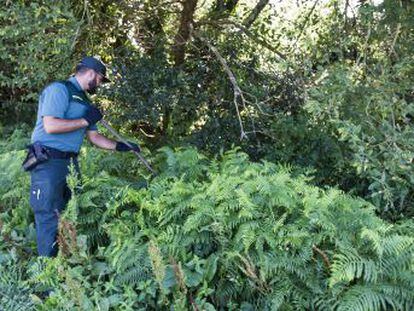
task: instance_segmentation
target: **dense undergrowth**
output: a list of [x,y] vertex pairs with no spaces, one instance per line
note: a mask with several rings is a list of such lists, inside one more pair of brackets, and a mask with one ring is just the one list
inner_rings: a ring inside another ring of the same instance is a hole
[[377,212],[382,218],[393,222],[413,217],[414,195],[414,61],[414,2],[409,0],[257,0],[190,0],[174,1],[166,0],[86,1],[0,0],[0,128],[15,128],[27,124],[33,129],[40,91],[51,82],[68,78],[83,55],[98,55],[108,64],[108,74],[112,82],[103,86],[92,100],[102,108],[108,121],[122,134],[142,141],[154,151],[163,146],[180,146],[190,144],[205,154],[215,154],[239,145],[254,161],[263,160],[314,169],[315,184],[333,186],[364,198],[376,206]]
[[[56,259],[36,258],[33,216],[28,203],[29,176],[21,171],[20,163],[24,156],[22,132],[15,132],[8,141],[0,143],[0,305],[2,310],[267,310],[408,310],[414,309],[413,224],[412,220],[391,224],[377,217],[371,204],[332,188],[324,189],[311,185],[310,177],[291,168],[264,161],[259,163],[249,161],[247,155],[236,149],[211,159],[190,148],[176,149],[163,148],[151,159],[160,174],[151,181],[132,155],[118,154],[87,148],[82,150],[82,185],[80,191],[75,191],[60,224],[60,253]],[[47,300],[41,301],[41,293],[51,289],[52,293]],[[72,189],[76,187],[77,177],[73,175],[68,179]]]

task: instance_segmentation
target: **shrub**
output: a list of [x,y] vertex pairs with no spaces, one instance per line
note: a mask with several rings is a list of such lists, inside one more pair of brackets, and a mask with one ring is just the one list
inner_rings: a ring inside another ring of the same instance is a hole
[[[371,204],[361,199],[347,195],[336,189],[323,189],[310,185],[306,175],[292,177],[288,168],[268,162],[254,163],[249,161],[247,155],[236,149],[210,160],[193,149],[161,149],[153,160],[160,174],[155,179],[132,183],[125,180],[122,175],[146,176],[141,167],[131,174],[129,161],[122,162],[117,176],[104,172],[107,164],[95,160],[109,154],[87,148],[82,151],[82,163],[93,163],[90,170],[84,170],[82,191],[75,192],[62,219],[72,231],[61,231],[60,239],[67,242],[68,252],[61,251],[58,258],[45,260],[25,257],[16,265],[25,271],[27,284],[35,285],[33,293],[49,286],[53,288],[53,294],[37,308],[44,310],[51,309],[67,310],[75,308],[126,309],[167,309],[171,306],[179,310],[193,308],[211,310],[223,308],[231,309],[330,310],[409,310],[413,308],[413,268],[414,240],[412,234],[413,222],[392,225],[377,217]],[[2,211],[2,216],[8,223],[14,220],[7,212]],[[11,251],[10,247],[0,249],[0,255],[5,256]],[[22,176],[12,165],[6,172]],[[2,155],[1,163],[8,161],[6,155],[16,151],[8,151]],[[27,241],[21,239],[13,242],[18,245],[26,245]],[[69,178],[72,189],[76,183],[73,175]],[[14,228],[11,235],[19,236],[13,231],[24,232],[22,228]]]

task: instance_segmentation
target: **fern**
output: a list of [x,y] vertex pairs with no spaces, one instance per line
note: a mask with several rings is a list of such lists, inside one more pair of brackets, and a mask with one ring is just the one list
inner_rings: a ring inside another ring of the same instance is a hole
[[26,310],[35,310],[35,306],[33,301],[31,297],[32,291],[29,286],[25,280],[24,274],[21,265],[17,262],[13,262],[11,259],[7,262],[3,262],[0,268],[0,304],[1,310],[15,311]]
[[[373,206],[359,198],[350,196],[337,189],[323,189],[309,184],[309,177],[300,175],[292,176],[290,168],[268,162],[252,163],[245,154],[234,149],[210,161],[194,149],[175,150],[163,148],[154,160],[163,172],[144,187],[111,172],[115,165],[105,171],[101,164],[90,161],[89,157],[103,158],[102,154],[87,149],[82,152],[87,164],[91,162],[91,173],[83,176],[82,191],[75,192],[64,218],[71,221],[78,235],[76,241],[79,251],[42,263],[34,263],[28,272],[30,284],[53,285],[56,289],[56,297],[47,301],[49,309],[88,308],[109,306],[116,308],[166,309],[168,305],[191,306],[191,299],[202,306],[210,304],[219,309],[252,308],[262,310],[413,310],[414,275],[413,266],[414,249],[411,222],[396,224],[387,223],[375,215]],[[11,228],[11,224],[30,217],[20,207],[17,215],[8,209],[0,215],[5,224],[1,230],[14,238],[5,245],[15,243],[26,233]],[[6,185],[3,195],[6,201],[12,204],[17,201],[27,208],[22,194]],[[11,162],[13,154],[0,159],[0,166]],[[28,182],[16,172],[22,183]],[[115,297],[104,301],[103,297]]]

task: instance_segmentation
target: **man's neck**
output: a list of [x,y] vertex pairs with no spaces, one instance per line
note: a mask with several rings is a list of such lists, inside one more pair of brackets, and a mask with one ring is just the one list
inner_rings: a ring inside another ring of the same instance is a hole
[[83,91],[85,91],[87,88],[87,83],[85,81],[84,82],[82,78],[75,74],[75,76],[74,76],[76,80],[80,86]]

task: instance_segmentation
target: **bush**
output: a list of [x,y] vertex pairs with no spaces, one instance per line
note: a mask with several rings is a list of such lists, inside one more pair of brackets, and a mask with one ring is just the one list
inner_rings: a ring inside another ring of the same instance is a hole
[[[194,308],[210,310],[225,308],[231,309],[330,310],[409,310],[413,308],[414,277],[412,263],[414,251],[413,222],[392,225],[375,216],[373,206],[364,200],[347,195],[336,189],[323,190],[310,184],[306,175],[292,177],[288,168],[268,162],[252,163],[245,154],[236,149],[210,160],[193,149],[161,149],[153,160],[160,174],[154,179],[145,181],[145,172],[140,166],[129,171],[133,158],[122,161],[120,155],[109,155],[114,163],[117,158],[121,163],[116,176],[105,171],[108,164],[101,161],[108,153],[86,148],[82,152],[82,162],[91,164],[84,168],[82,191],[74,194],[61,221],[59,258],[43,260],[23,256],[28,241],[12,238],[26,235],[23,227],[13,228],[7,232],[17,249],[22,248],[21,259],[16,265],[24,270],[25,282],[35,286],[32,290],[35,294],[42,288],[52,287],[54,292],[44,303],[38,306],[39,310],[57,309],[61,310],[98,308],[107,310],[167,309],[171,306],[179,310]],[[2,155],[1,162],[8,175],[22,176],[17,167],[7,168],[6,161],[17,151],[8,151]],[[14,220],[9,206],[0,213],[6,224]],[[6,256],[13,248],[0,248],[0,256]],[[124,176],[142,179],[133,183],[125,180]],[[68,181],[73,188],[76,183],[75,177],[71,176]],[[19,188],[17,197],[24,197],[24,188]],[[21,206],[21,202],[14,202],[13,206]],[[6,233],[2,230],[2,243]]]
[[53,2],[37,1],[1,1],[0,24],[2,25],[0,29],[0,101],[1,107],[0,118],[1,122],[12,124],[16,122],[24,122],[31,121],[35,111],[38,94],[45,85],[55,79],[65,79],[72,69],[71,59],[73,44],[75,42],[78,23],[66,1]]

